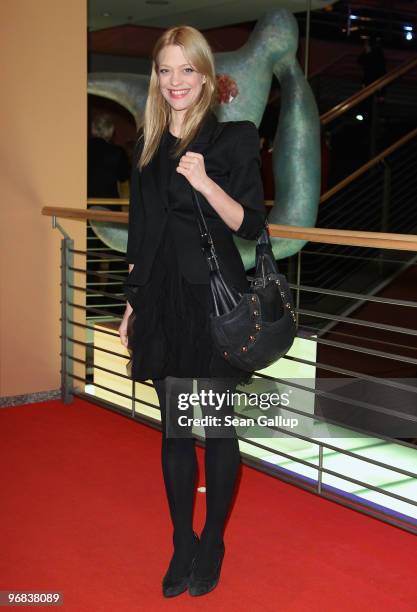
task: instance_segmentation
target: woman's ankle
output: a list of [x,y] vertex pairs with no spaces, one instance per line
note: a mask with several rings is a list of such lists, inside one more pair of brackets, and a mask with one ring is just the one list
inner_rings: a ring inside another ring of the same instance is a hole
[[185,529],[178,530],[174,529],[173,534],[173,541],[174,547],[185,546],[194,544],[195,538],[195,533],[192,527],[188,529],[184,530]]
[[224,544],[223,536],[223,532],[216,529],[203,528],[201,533],[200,538],[201,545],[210,549],[220,549]]

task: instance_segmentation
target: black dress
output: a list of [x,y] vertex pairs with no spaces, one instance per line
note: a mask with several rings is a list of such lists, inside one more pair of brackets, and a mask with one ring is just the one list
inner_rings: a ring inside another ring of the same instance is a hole
[[[214,345],[211,338],[209,323],[209,314],[211,310],[211,298],[209,284],[191,284],[182,276],[177,262],[176,251],[171,231],[169,216],[152,268],[148,282],[143,285],[136,285],[130,293],[130,302],[133,310],[128,323],[128,344],[130,359],[127,365],[128,375],[135,381],[164,378],[168,376],[184,378],[209,378],[213,377],[232,378],[238,383],[248,383],[252,374],[236,368],[226,361]],[[169,163],[169,177],[178,164],[178,159],[168,156],[177,139],[166,129],[157,154],[165,157],[162,163]]]

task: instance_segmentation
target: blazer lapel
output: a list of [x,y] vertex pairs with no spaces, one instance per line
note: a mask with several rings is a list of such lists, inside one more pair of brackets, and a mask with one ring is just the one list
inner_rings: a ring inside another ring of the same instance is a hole
[[[146,166],[142,170],[141,177],[144,193],[149,197],[152,202],[152,206],[155,204],[162,209],[168,210],[169,206],[167,191],[169,179],[168,174],[168,164],[159,156],[155,156],[153,160]],[[194,152],[203,153],[210,143],[215,133],[219,123],[214,112],[210,110],[204,118],[196,135],[189,145],[186,150]],[[174,171],[170,179],[171,181],[176,178],[182,176]],[[162,138],[167,138],[165,134]],[[164,144],[162,140],[160,146]],[[185,181],[187,178],[182,177]]]
[[195,152],[202,152],[210,143],[214,135],[219,122],[214,112],[210,110],[205,116],[195,137],[191,142],[187,150]]

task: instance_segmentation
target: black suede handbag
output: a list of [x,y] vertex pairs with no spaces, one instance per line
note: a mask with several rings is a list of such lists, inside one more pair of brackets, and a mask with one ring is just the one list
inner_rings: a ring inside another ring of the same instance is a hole
[[256,256],[255,277],[247,276],[248,284],[248,292],[242,293],[226,282],[221,272],[213,241],[204,218],[197,193],[191,185],[197,221],[201,236],[201,247],[209,266],[212,303],[212,311],[210,315],[211,334],[215,345],[226,360],[236,367],[249,372],[253,372],[267,367],[286,354],[293,344],[297,329],[297,324],[291,291],[285,275],[280,273],[272,250],[267,219],[256,244]]

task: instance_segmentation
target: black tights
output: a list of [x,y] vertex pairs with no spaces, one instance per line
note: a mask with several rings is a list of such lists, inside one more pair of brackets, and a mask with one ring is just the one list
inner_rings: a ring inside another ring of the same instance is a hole
[[[194,437],[166,437],[166,379],[155,379],[153,381],[159,400],[161,410],[162,438],[161,458],[163,474],[173,528],[174,554],[178,576],[184,571],[189,561],[189,551],[192,545],[193,535],[192,517],[196,484],[197,464]],[[213,561],[223,541],[223,531],[232,500],[240,464],[240,453],[237,437],[211,437],[206,428],[205,447],[206,511],[206,520],[200,539],[200,554],[199,568],[202,573],[210,571]],[[168,402],[177,390],[192,392],[192,388],[187,388],[192,386],[192,379],[176,379],[169,377],[173,384]],[[208,387],[219,391],[223,388],[215,379],[211,379],[214,383]],[[228,427],[229,432],[235,429]],[[221,414],[220,410],[215,414]]]

